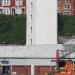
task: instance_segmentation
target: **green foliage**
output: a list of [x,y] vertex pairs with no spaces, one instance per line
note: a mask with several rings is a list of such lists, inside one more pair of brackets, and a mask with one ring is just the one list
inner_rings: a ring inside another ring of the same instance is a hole
[[64,25],[60,14],[58,14],[58,21],[57,19],[58,23],[58,35],[62,35],[64,33],[62,32]]
[[14,15],[16,16],[8,15],[0,15],[0,44],[25,44],[26,42],[26,15]]
[[69,36],[75,35],[75,16],[65,16],[59,15],[58,18],[58,35]]

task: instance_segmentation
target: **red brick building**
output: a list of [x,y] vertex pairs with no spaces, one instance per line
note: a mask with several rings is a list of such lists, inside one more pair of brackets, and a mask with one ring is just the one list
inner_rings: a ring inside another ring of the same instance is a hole
[[58,12],[64,15],[75,15],[75,0],[58,0],[58,4],[57,2],[58,6],[57,4],[58,8]]
[[0,0],[0,14],[4,14],[8,15],[12,14],[10,15],[19,14],[25,14],[26,6],[26,0]]
[[[13,66],[8,65],[6,66],[0,66],[0,74],[5,74],[18,75],[31,75],[31,66],[26,65],[28,66],[24,65],[11,65]],[[53,66],[35,66],[34,69],[34,75],[49,75],[47,74],[55,71],[55,67]]]

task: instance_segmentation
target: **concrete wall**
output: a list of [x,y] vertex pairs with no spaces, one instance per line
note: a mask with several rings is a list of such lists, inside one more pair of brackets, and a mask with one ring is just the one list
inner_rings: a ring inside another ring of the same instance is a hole
[[[64,50],[64,47],[61,45],[39,45],[35,46],[37,45],[34,45],[30,46],[0,46],[0,56],[1,60],[5,60],[3,58],[9,59],[6,61],[9,61],[9,64],[6,65],[12,65],[10,64],[14,65],[18,65],[16,64],[21,65],[32,65],[32,64],[36,65],[40,64],[38,65],[44,65],[48,64],[46,65],[50,64],[54,64],[55,63],[51,62],[52,57],[53,59],[56,58],[56,51],[57,49]],[[2,64],[1,61],[0,64]]]
[[27,40],[26,44],[29,45],[33,44],[34,45],[50,44],[57,44],[57,0],[27,0],[27,6],[26,4],[27,10],[26,8],[27,20],[27,37],[26,42]]
[[36,15],[36,24],[35,22],[36,27],[35,36],[34,34],[35,38],[34,44],[57,44],[57,0],[36,0],[36,13],[35,11]]
[[44,57],[42,58],[47,57],[54,58],[56,54],[56,50],[59,49],[61,50],[62,48],[62,51],[64,47],[63,46],[59,44],[60,45],[39,45],[35,46],[37,45],[27,46],[0,46],[0,58],[3,57]]

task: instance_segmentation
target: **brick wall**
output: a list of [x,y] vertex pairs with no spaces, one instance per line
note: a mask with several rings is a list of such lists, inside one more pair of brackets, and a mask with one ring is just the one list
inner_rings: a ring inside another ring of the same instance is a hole
[[12,72],[16,72],[17,75],[31,75],[31,67],[29,66],[12,66]]
[[51,66],[35,66],[35,72],[34,70],[35,75],[44,75],[48,73],[53,72],[55,71],[55,67],[53,66],[49,67]]

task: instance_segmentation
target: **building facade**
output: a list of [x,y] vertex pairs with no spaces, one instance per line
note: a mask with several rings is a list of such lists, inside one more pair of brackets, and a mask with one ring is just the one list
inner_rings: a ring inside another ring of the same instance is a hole
[[25,14],[26,8],[26,0],[0,0],[0,14],[12,15],[17,14]]
[[52,72],[52,70],[54,71],[56,64],[56,62],[52,62],[52,60],[55,60],[56,56],[56,50],[62,50],[65,48],[61,45],[32,45],[28,46],[22,45],[24,46],[0,46],[0,73],[1,75],[5,74],[16,75],[48,75],[48,73]]
[[58,5],[57,3],[58,9],[58,13],[62,14],[63,15],[75,15],[75,0],[58,0]]

